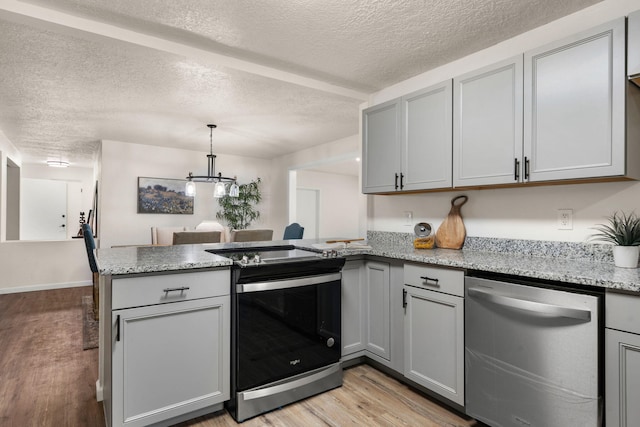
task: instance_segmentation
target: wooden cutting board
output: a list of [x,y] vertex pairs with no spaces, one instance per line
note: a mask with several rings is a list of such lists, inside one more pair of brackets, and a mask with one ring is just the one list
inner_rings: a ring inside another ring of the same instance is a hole
[[451,200],[451,210],[436,232],[436,244],[438,248],[461,249],[464,243],[466,235],[466,230],[461,215],[460,208],[467,202],[468,198],[466,195],[462,195],[456,197]]

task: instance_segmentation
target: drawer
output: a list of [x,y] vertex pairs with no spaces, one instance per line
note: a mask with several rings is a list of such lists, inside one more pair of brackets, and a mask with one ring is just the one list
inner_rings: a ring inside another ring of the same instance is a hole
[[429,289],[462,297],[464,296],[464,272],[457,270],[448,269],[429,266],[422,264],[414,264],[404,263],[404,284],[416,286],[423,288]]
[[230,269],[206,271],[143,276],[137,277],[126,277],[120,278],[115,275],[112,279],[112,310],[124,308],[159,304],[225,295],[230,295]]
[[634,333],[640,334],[640,295],[636,296],[632,295],[607,292],[605,298],[605,323],[606,327]]

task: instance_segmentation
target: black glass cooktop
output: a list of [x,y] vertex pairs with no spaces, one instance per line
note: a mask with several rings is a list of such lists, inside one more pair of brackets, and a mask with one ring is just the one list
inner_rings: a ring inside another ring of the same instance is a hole
[[229,258],[239,264],[244,266],[255,265],[261,265],[273,263],[293,262],[311,259],[322,258],[322,254],[314,251],[296,248],[292,245],[283,245],[279,246],[260,246],[241,248],[206,249],[205,251]]

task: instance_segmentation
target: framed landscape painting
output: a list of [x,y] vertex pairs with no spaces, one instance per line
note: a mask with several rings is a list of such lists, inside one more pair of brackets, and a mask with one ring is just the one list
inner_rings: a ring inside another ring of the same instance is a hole
[[187,196],[185,193],[185,186],[186,180],[156,178],[142,177],[138,177],[138,213],[177,214],[193,214],[194,210],[194,196]]

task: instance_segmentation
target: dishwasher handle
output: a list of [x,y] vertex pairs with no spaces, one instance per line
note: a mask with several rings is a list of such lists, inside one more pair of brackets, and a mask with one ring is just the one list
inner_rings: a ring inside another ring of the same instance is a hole
[[585,321],[587,322],[591,320],[591,311],[587,310],[544,303],[502,295],[484,289],[476,288],[468,288],[468,295],[480,299],[499,305],[508,307],[520,310],[559,317],[563,317]]

